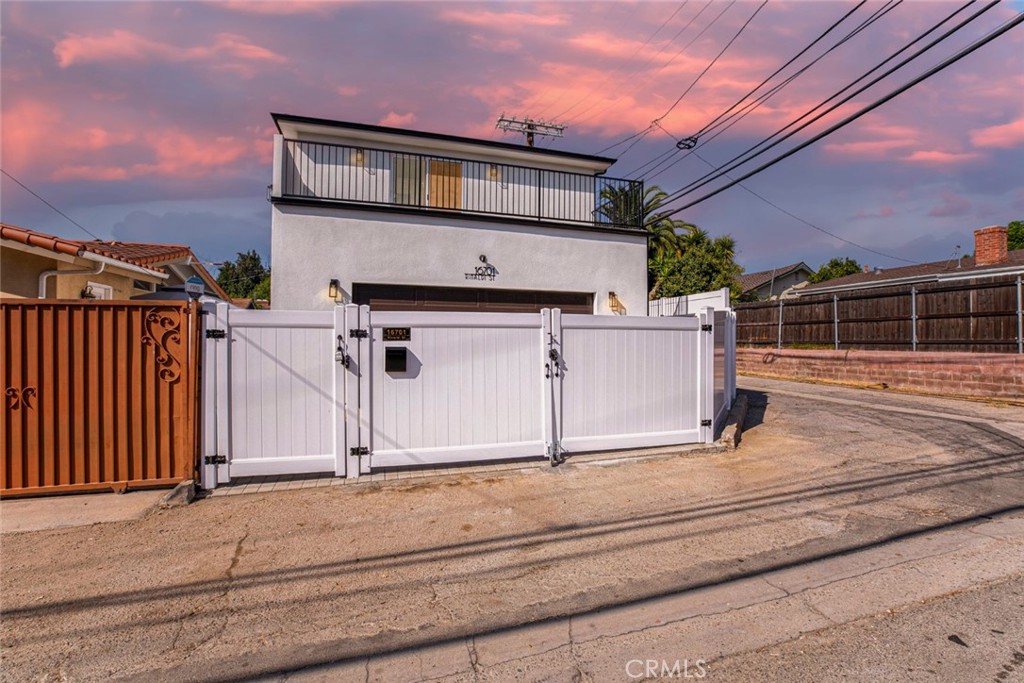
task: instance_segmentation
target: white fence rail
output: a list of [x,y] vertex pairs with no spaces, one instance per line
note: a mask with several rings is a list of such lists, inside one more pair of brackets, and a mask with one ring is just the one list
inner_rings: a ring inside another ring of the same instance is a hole
[[676,316],[695,315],[705,308],[713,308],[717,310],[730,309],[730,291],[727,287],[722,289],[710,292],[681,296],[663,298],[649,301],[649,316],[657,317],[662,316]]
[[557,308],[532,314],[418,312],[371,312],[367,306],[350,305],[323,312],[246,311],[210,304],[205,309],[203,486],[209,489],[234,477],[323,472],[351,478],[382,468],[546,456],[555,464],[568,453],[711,442],[735,395],[735,319],[732,312],[705,308],[699,315],[652,318],[562,314]]

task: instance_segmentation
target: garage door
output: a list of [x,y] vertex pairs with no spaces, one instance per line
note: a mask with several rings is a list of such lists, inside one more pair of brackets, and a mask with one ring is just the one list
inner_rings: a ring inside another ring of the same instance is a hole
[[538,312],[544,308],[559,308],[566,313],[593,314],[593,293],[498,289],[433,287],[354,283],[353,288],[353,303],[370,305],[371,310],[388,311],[430,310],[437,311],[521,312]]

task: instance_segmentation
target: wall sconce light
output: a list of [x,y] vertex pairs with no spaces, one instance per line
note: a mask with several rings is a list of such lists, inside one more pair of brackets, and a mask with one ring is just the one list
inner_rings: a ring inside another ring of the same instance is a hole
[[500,168],[494,164],[490,164],[488,170],[488,178],[493,181],[498,181],[501,177]]
[[80,291],[80,298],[85,299],[94,299],[97,297],[93,291],[91,286],[88,285]]
[[365,165],[365,151],[362,149],[356,149],[353,156],[354,161],[355,165],[360,166]]
[[337,299],[340,287],[340,282],[336,279],[332,279],[329,281],[329,285],[328,294],[331,299],[336,301]]

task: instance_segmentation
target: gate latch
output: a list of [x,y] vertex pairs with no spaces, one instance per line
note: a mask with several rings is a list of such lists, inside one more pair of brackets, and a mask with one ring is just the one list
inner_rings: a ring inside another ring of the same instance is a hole
[[701,330],[707,332],[712,332],[713,330],[713,325],[709,324],[702,324],[701,326]]
[[369,456],[369,448],[364,446],[358,447],[350,447],[350,456]]
[[713,425],[713,421],[710,419],[705,419],[701,420],[701,426],[704,427],[710,427]]
[[363,339],[368,338],[369,335],[368,330],[362,329],[349,329],[349,338]]
[[226,338],[226,331],[222,329],[211,328],[213,329],[207,329],[204,336],[208,339],[222,339]]
[[204,457],[204,464],[209,465],[222,465],[227,464],[227,460],[226,456],[222,455],[208,455]]

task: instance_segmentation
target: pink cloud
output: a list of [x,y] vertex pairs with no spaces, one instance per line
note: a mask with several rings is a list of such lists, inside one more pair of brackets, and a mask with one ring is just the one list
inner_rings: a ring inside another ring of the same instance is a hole
[[442,12],[441,17],[451,22],[472,25],[507,32],[521,32],[540,27],[551,27],[567,25],[569,18],[566,14],[536,14],[516,11],[500,12],[488,10],[468,9],[456,9]]
[[204,46],[183,47],[151,39],[136,33],[116,28],[111,33],[103,35],[90,35],[70,34],[56,43],[53,51],[59,66],[66,68],[75,64],[118,61],[142,62],[151,61],[182,62],[229,58],[266,63],[285,63],[286,58],[268,49],[255,44],[242,36],[230,33],[215,34],[213,44]]
[[970,131],[970,140],[975,146],[993,148],[1014,148],[1024,145],[1024,116],[1014,121],[1004,124]]
[[233,0],[226,2],[222,2],[220,6],[234,11],[262,15],[285,15],[315,13],[325,13],[330,11],[339,4],[337,0],[289,0],[285,1],[269,0]]
[[391,111],[384,117],[378,121],[378,125],[393,127],[403,127],[408,126],[416,122],[417,118],[415,113],[409,112],[405,114],[401,114]]
[[338,85],[335,90],[339,95],[346,97],[353,97],[361,93],[362,89],[356,86],[352,85]]
[[962,153],[946,152],[938,150],[923,150],[915,152],[904,158],[907,161],[927,164],[942,165],[950,165],[972,161],[983,157],[978,153]]
[[827,144],[822,148],[827,152],[836,155],[866,159],[877,159],[886,158],[891,151],[916,145],[916,141],[911,139],[897,139],[891,140],[859,141],[847,143]]
[[854,216],[855,219],[878,218],[888,218],[895,215],[895,210],[892,206],[886,205],[882,205],[877,211],[863,210],[857,212]]

